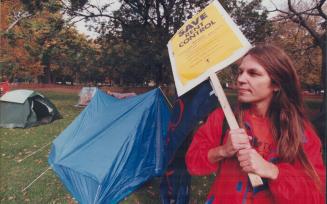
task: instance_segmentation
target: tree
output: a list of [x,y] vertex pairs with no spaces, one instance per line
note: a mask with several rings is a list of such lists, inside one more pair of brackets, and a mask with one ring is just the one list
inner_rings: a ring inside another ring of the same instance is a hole
[[[109,10],[113,5],[111,1],[101,6],[91,3],[87,0],[68,0],[64,1],[50,0],[22,0],[25,10],[34,16],[46,12],[58,11],[59,8],[63,14],[69,14],[70,18],[64,23],[60,29],[62,29],[66,26],[73,26],[74,23],[83,19],[95,21],[92,28],[101,34],[97,42],[101,44],[101,54],[97,65],[101,73],[106,73],[115,76],[120,83],[142,83],[149,80],[154,80],[158,83],[165,83],[167,84],[172,82],[172,76],[166,44],[175,32],[180,28],[182,24],[196,12],[205,7],[209,1],[179,0],[174,0],[170,1],[162,0],[138,0],[134,1],[126,0],[121,0],[120,9],[115,11]],[[228,12],[231,14],[235,21],[242,25],[241,28],[251,41],[262,41],[271,31],[271,26],[267,20],[267,12],[260,5],[261,0],[255,0],[248,3],[244,0],[221,1],[221,2]],[[39,32],[41,39],[36,40],[39,49],[33,49],[31,45],[29,51],[40,51],[38,56],[42,56],[41,65],[44,66],[44,72],[43,81],[49,81],[53,80],[53,74],[59,74],[59,71],[64,63],[57,64],[54,59],[58,49],[56,45],[50,46],[44,46],[56,40],[56,36],[60,36],[60,30],[54,30],[53,34]],[[51,27],[53,24],[45,25]],[[64,56],[59,59],[65,59]],[[62,15],[58,19],[62,19]]]
[[91,80],[89,78],[93,77],[98,70],[99,66],[95,66],[98,59],[98,49],[95,43],[91,40],[87,40],[84,35],[78,33],[74,28],[70,28],[64,27],[56,36],[46,43],[45,48],[47,58],[52,58],[46,60],[50,61],[49,65],[51,72],[51,76],[52,80],[59,80],[61,81],[68,77],[72,81],[78,82]]
[[[134,1],[126,0],[122,0],[120,9],[113,12],[108,11],[112,4],[108,3],[102,6],[98,6],[87,1],[73,0],[64,7],[72,16],[86,19],[93,19],[97,26],[93,28],[98,31],[101,35],[102,40],[112,41],[119,39],[120,43],[126,45],[120,48],[125,50],[126,55],[122,59],[124,63],[121,67],[116,66],[115,70],[119,70],[120,74],[126,71],[140,70],[136,73],[145,73],[145,79],[153,79],[159,83],[167,83],[172,82],[172,76],[166,44],[173,34],[180,28],[182,24],[196,12],[205,7],[209,1],[179,0],[166,1],[164,0],[138,0]],[[236,21],[241,24],[244,31],[252,41],[264,39],[266,34],[271,32],[269,23],[267,20],[267,12],[263,10],[260,4],[261,0],[257,0],[250,2],[233,0],[231,1],[220,1],[223,5]]]
[[303,28],[307,31],[307,34],[311,36],[312,40],[312,47],[318,47],[321,51],[322,58],[321,59],[321,84],[323,88],[324,86],[324,91],[325,95],[324,100],[326,103],[326,69],[327,63],[326,65],[327,55],[327,13],[326,15],[327,4],[325,4],[326,0],[314,0],[308,5],[301,1],[297,1],[287,0],[287,9],[281,9],[276,6],[275,10],[270,12],[278,12],[281,14],[273,21],[281,21],[288,20],[299,26]]
[[42,66],[40,62],[30,56],[28,52],[24,49],[25,43],[22,39],[20,35],[15,34],[20,33],[24,30],[20,26],[13,26],[22,23],[22,17],[15,18],[21,14],[26,13],[23,8],[22,4],[17,0],[12,1],[5,1],[1,2],[1,31],[0,35],[1,39],[0,58],[1,64],[0,68],[1,72],[1,75],[6,75],[10,78],[17,77],[22,77],[32,75],[36,75],[40,74],[42,70]]
[[306,30],[296,25],[288,20],[284,21],[280,21],[274,22],[274,30],[271,36],[268,41],[272,42],[272,43],[284,48],[293,60],[299,76],[301,81],[304,88],[310,88],[315,87],[320,85],[321,61],[321,50],[317,47],[311,45],[314,43],[312,37],[308,35]]
[[288,20],[292,22],[296,25],[306,30],[308,35],[312,38],[312,43],[309,47],[319,47],[322,58],[321,56],[321,74],[320,83],[324,90],[324,95],[320,113],[316,118],[314,122],[319,132],[322,137],[326,136],[327,131],[327,127],[325,123],[326,119],[327,101],[327,79],[326,75],[327,57],[327,16],[326,12],[327,8],[326,0],[313,0],[308,4],[300,0],[297,1],[287,0],[287,4],[286,9],[281,9],[276,7],[272,12],[278,12],[281,14],[274,21],[283,21]]
[[[55,35],[55,31],[61,29],[62,23],[60,14],[53,13],[46,11],[36,14],[29,13],[21,2],[16,0],[17,1],[7,1],[3,2],[4,7],[0,7],[5,14],[4,20],[6,25],[10,25],[3,34],[1,32],[1,38],[4,43],[2,50],[2,56],[1,56],[4,68],[6,68],[6,72],[12,76],[12,78],[34,78],[41,75],[47,71],[47,66],[42,59],[44,55],[42,53],[44,43],[46,40],[47,36]],[[16,12],[26,14],[31,18],[21,18],[19,22],[15,19]]]
[[10,17],[18,11],[31,14],[29,18],[22,19],[8,30],[1,35],[5,46],[1,47],[1,59],[6,69],[6,75],[9,75],[13,78],[36,79],[40,82],[51,83],[57,78],[63,80],[68,77],[72,81],[88,80],[91,78],[101,78],[101,67],[97,67],[98,46],[91,40],[87,40],[85,36],[79,33],[72,27],[66,26],[62,14],[59,12],[61,7],[59,1],[27,1],[23,4],[19,1],[7,1],[1,9],[5,12],[4,16],[7,22],[0,28],[7,28],[10,23],[15,20]]

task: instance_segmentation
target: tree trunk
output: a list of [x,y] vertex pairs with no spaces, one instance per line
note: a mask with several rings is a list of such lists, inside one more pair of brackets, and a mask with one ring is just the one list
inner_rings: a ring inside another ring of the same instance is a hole
[[316,115],[312,121],[322,142],[325,146],[322,148],[326,149],[326,143],[325,143],[327,135],[326,115],[327,105],[327,96],[326,91],[327,79],[326,75],[327,63],[326,64],[327,57],[327,53],[326,46],[323,46],[322,49],[322,58],[321,77],[321,87],[322,87],[324,91],[322,104],[321,104],[319,113]]
[[163,77],[163,70],[164,72],[163,67],[163,65],[161,64],[157,64],[156,67],[158,71],[155,76],[156,76],[155,82],[156,80],[156,85],[161,85],[163,82],[162,77],[163,79],[162,75]]
[[[321,79],[321,83],[322,81],[321,86],[323,87],[324,93],[324,101],[325,103],[323,104],[326,104],[327,100],[326,99],[327,80],[326,73],[327,75],[326,71],[327,67],[327,44],[322,50],[322,62]],[[326,106],[325,105],[325,110],[326,110]]]
[[52,83],[51,72],[49,64],[47,64],[44,68],[44,79],[43,83],[50,84]]
[[75,75],[74,79],[75,77],[74,82],[76,83],[80,83],[80,75],[77,71],[75,74]]
[[[323,49],[322,50],[322,63],[321,78],[322,84],[321,84],[323,88],[324,92],[323,101],[321,111],[323,114],[322,122],[323,124],[323,135],[321,135],[325,140],[327,136],[326,113],[327,107],[327,78],[326,74],[327,64],[327,43],[325,43],[325,45]],[[325,142],[324,143],[326,146]],[[325,141],[324,139],[323,141]]]

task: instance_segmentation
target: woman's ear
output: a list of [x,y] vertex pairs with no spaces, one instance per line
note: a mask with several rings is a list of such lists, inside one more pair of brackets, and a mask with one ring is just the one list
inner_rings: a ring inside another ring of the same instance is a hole
[[273,92],[279,92],[280,91],[280,87],[275,83],[273,82],[272,84]]

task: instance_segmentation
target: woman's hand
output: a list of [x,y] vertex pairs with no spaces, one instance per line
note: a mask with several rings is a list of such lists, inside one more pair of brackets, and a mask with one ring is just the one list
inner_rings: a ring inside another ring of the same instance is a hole
[[210,149],[208,153],[208,159],[211,163],[215,163],[222,159],[227,158],[234,156],[236,152],[240,150],[240,149],[251,148],[250,142],[248,141],[252,138],[250,137],[249,137],[244,129],[239,128],[239,129],[230,130],[228,134],[227,142],[223,145]]
[[237,156],[240,163],[240,165],[243,171],[247,173],[253,173],[259,175],[260,177],[272,179],[276,179],[278,176],[279,171],[277,166],[272,163],[269,162],[262,157],[255,149],[251,148],[249,149],[242,149],[238,151]]
[[230,130],[228,136],[226,143],[222,146],[224,155],[226,157],[232,157],[238,151],[242,149],[247,149],[251,148],[250,141],[251,137],[249,137],[244,129],[239,128],[239,129]]

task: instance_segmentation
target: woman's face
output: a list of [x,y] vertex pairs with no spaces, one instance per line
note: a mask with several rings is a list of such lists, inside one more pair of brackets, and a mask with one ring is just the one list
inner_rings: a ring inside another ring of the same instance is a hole
[[238,100],[243,103],[248,103],[265,105],[267,107],[269,104],[273,95],[274,88],[272,84],[271,79],[264,67],[259,64],[251,55],[247,55],[243,60],[239,68],[239,74],[237,78]]

